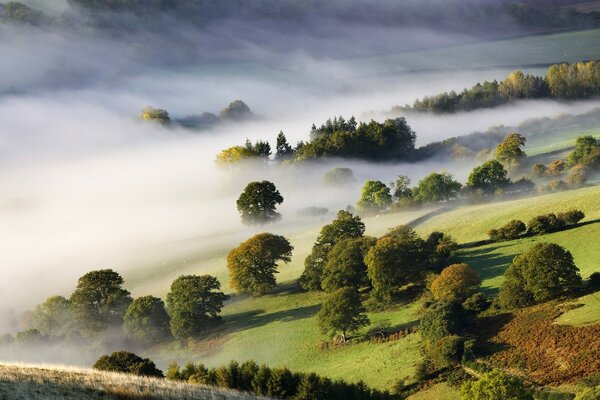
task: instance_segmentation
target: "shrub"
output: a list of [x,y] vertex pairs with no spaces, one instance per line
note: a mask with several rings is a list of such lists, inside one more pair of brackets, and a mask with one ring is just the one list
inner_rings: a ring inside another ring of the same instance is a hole
[[453,335],[447,336],[441,338],[432,344],[427,351],[427,355],[436,369],[443,369],[457,364],[461,361],[463,354],[463,348],[465,340],[463,337]]
[[569,211],[562,213],[557,214],[557,218],[565,225],[574,225],[584,218],[585,218],[585,214],[582,211],[578,210],[569,210]]
[[463,301],[471,295],[476,289],[480,285],[481,281],[476,271],[467,264],[463,263],[461,264],[454,264],[445,268],[438,277],[434,279],[431,285],[431,291],[437,300]]
[[588,288],[592,291],[596,291],[600,290],[600,272],[594,272],[588,277],[587,284]]
[[126,351],[118,351],[111,354],[100,357],[93,366],[94,369],[135,374],[135,375],[146,376],[163,377],[163,373],[159,370],[151,360]]
[[509,376],[499,371],[496,370],[486,373],[477,381],[466,381],[461,388],[460,392],[462,400],[533,400],[532,394],[524,385],[522,381],[514,377]]
[[422,340],[426,349],[435,342],[446,336],[456,335],[460,333],[462,329],[461,318],[462,314],[459,305],[449,302],[439,302],[430,307],[421,318],[419,326]]
[[508,223],[500,228],[496,229],[492,229],[487,232],[491,240],[497,241],[504,240],[510,240],[515,239],[521,236],[527,230],[525,223],[519,220],[513,220]]
[[170,336],[169,324],[170,320],[164,306],[164,302],[160,299],[152,296],[143,296],[133,301],[128,308],[125,314],[123,327],[128,337],[144,344],[154,344],[166,339]]
[[550,214],[542,215],[537,216],[530,220],[528,224],[528,233],[533,234],[543,234],[553,232],[562,228],[564,225],[563,221],[559,219],[555,214],[551,213]]
[[464,309],[471,312],[476,313],[480,313],[486,310],[490,306],[490,302],[486,296],[481,292],[477,292],[472,295],[468,298],[462,303]]

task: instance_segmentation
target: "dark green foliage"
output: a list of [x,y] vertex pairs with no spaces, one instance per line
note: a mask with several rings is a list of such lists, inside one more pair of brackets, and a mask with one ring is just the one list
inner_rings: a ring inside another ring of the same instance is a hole
[[[576,395],[572,393],[561,392],[553,391],[534,391],[534,400],[571,400],[575,399]],[[587,399],[590,400],[596,400],[599,398],[593,399]]]
[[366,181],[362,189],[361,198],[357,203],[357,208],[366,212],[376,212],[384,210],[390,206],[392,201],[389,188],[381,181]]
[[38,328],[42,333],[55,336],[57,335],[68,334],[72,329],[72,325],[71,304],[69,300],[61,296],[53,296],[48,298],[45,302],[37,306],[34,311],[33,318],[34,326]]
[[0,20],[4,19],[8,21],[33,25],[41,25],[51,21],[42,12],[33,9],[22,3],[10,1],[4,4],[3,8],[0,8]]
[[431,346],[444,337],[457,335],[461,334],[464,315],[459,305],[451,302],[438,302],[433,305],[425,312],[421,318],[419,326],[422,341],[426,350]]
[[410,187],[411,180],[407,176],[399,175],[396,180],[391,184],[392,192],[392,197],[395,201],[399,201],[399,200],[413,197],[412,189]]
[[345,287],[332,292],[326,299],[317,315],[317,319],[320,329],[325,333],[335,334],[341,332],[342,342],[346,342],[346,334],[354,332],[370,323],[364,307],[361,302],[359,294],[355,288]]
[[452,175],[446,172],[440,173],[431,173],[420,181],[416,187],[412,189],[413,198],[418,202],[423,203],[433,203],[444,202],[455,198],[458,194],[462,186],[461,184],[453,179]]
[[299,280],[302,287],[306,290],[320,290],[323,271],[329,253],[336,243],[344,239],[362,237],[365,230],[365,226],[360,217],[352,215],[349,211],[338,211],[336,219],[322,228],[309,256],[305,259],[305,269]]
[[297,149],[296,158],[300,160],[319,159],[333,157],[340,157],[370,160],[409,160],[414,150],[416,136],[404,118],[389,119],[381,123],[372,120],[368,123],[360,123],[357,127],[354,117],[347,121],[341,117],[328,121],[319,128],[314,127],[311,133],[311,141]]
[[170,319],[165,309],[164,302],[159,298],[148,295],[136,299],[130,304],[124,317],[124,322],[123,327],[128,337],[142,344],[153,344],[158,343],[170,337],[170,332],[169,327]]
[[581,287],[581,277],[578,269],[575,265],[571,253],[557,244],[549,243],[539,243],[534,246],[526,253],[516,257],[505,273],[505,278],[500,290],[499,299],[501,306],[508,308],[513,308],[542,302],[573,293],[577,289]]
[[116,327],[121,325],[123,321],[123,317],[128,307],[132,300],[128,291],[122,288],[123,282],[123,278],[116,272],[110,269],[104,269],[90,272],[79,278],[77,286],[70,299],[72,314],[80,330],[87,332],[93,333],[112,327]]
[[490,160],[473,169],[467,180],[467,188],[474,190],[481,190],[488,194],[492,194],[498,190],[503,188],[511,182],[507,177],[507,171],[501,163],[495,160]]
[[327,185],[334,186],[341,186],[346,185],[352,183],[355,179],[353,173],[353,171],[349,168],[336,167],[326,172],[324,176],[324,181]]
[[491,240],[496,241],[508,240],[512,240],[518,238],[526,232],[527,228],[524,222],[517,220],[513,220],[505,225],[497,229],[492,229],[487,232]]
[[582,211],[578,210],[571,210],[566,212],[557,214],[557,217],[565,226],[574,225],[584,218],[585,218],[585,214]]
[[276,368],[272,369],[267,385],[267,395],[277,398],[291,398],[296,394],[299,381],[298,376],[294,374],[287,368],[283,367],[284,368]]
[[427,356],[435,369],[443,369],[457,364],[462,360],[463,354],[463,348],[465,340],[464,338],[454,335],[445,336],[431,343],[427,349]]
[[373,288],[371,295],[375,302],[382,305],[391,304],[401,287],[411,282],[417,282],[422,278],[430,255],[425,241],[418,237],[415,231],[407,226],[401,226],[391,230],[388,234],[377,240],[376,244],[368,251],[365,261],[367,268],[367,272]]
[[40,344],[48,340],[48,336],[44,335],[37,329],[29,329],[23,331],[17,332],[15,338],[15,342],[22,345],[33,345]]
[[453,256],[458,249],[458,244],[452,237],[441,232],[434,231],[429,236],[425,242],[426,251],[429,253],[429,268],[435,271],[439,271],[444,267],[448,265]]
[[267,386],[271,376],[271,370],[267,365],[261,365],[252,379],[251,384],[251,388],[252,392],[261,395],[267,395],[268,390]]
[[581,136],[576,139],[575,145],[575,149],[568,155],[567,160],[567,166],[573,166],[579,164],[583,164],[587,157],[589,157],[596,149],[600,147],[600,144],[596,138],[590,135],[586,136]]
[[310,373],[303,376],[299,382],[296,395],[294,397],[295,400],[320,400],[324,398],[324,392],[323,383],[319,377],[319,376],[313,373]]
[[174,337],[181,339],[195,336],[200,333],[214,322],[220,320],[219,314],[222,308],[224,303],[230,297],[219,291],[221,286],[217,278],[207,275],[198,276],[194,275],[182,275],[173,282],[170,291],[167,296],[167,300],[168,310],[171,318],[170,325],[171,331]]
[[129,373],[142,376],[163,377],[163,373],[156,366],[151,360],[126,351],[118,351],[111,354],[100,357],[93,366],[94,369],[118,372]]
[[274,222],[280,219],[280,214],[275,211],[277,205],[283,203],[283,198],[273,183],[265,180],[260,182],[252,182],[248,184],[237,200],[237,208],[242,218],[243,223],[250,225]]
[[371,285],[367,275],[367,268],[364,259],[368,251],[375,244],[376,239],[372,237],[363,237],[361,238],[345,239],[338,242],[329,253],[327,262],[324,267],[321,285],[324,291],[329,292],[345,287],[351,287],[357,289]]
[[276,145],[275,160],[281,161],[292,158],[294,153],[294,151],[288,142],[286,137],[282,130],[280,131],[277,137],[276,141]]
[[235,249],[231,250],[227,257],[227,266],[232,287],[236,289],[238,293],[250,293],[255,296],[262,295],[268,290],[276,286],[275,274],[277,273],[277,263],[282,262],[287,263],[291,261],[291,253],[293,248],[289,242],[285,237],[268,233],[262,233],[254,236],[243,243]]
[[594,272],[589,276],[587,281],[587,285],[590,290],[595,292],[596,291],[600,290],[600,272]]
[[549,214],[537,216],[530,220],[528,224],[528,234],[544,234],[553,232],[559,230],[564,227],[564,222],[560,219],[553,213],[549,213]]
[[466,299],[462,304],[463,308],[467,311],[472,312],[477,314],[486,310],[490,306],[490,302],[488,298],[481,292],[477,292]]
[[236,100],[231,103],[224,109],[220,112],[219,117],[224,120],[235,121],[239,121],[251,118],[253,114],[250,109],[242,100]]

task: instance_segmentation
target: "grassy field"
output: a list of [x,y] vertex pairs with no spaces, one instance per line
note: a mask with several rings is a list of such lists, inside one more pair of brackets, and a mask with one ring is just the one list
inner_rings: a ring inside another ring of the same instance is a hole
[[587,135],[591,135],[597,138],[600,138],[600,128],[593,128],[595,129],[579,130],[554,132],[547,134],[541,134],[530,136],[524,150],[530,156],[534,156],[559,150],[567,149],[574,146],[577,137]]
[[425,390],[419,392],[409,397],[408,396],[408,400],[460,400],[460,395],[456,390],[445,383],[440,383],[432,386]]
[[124,374],[104,372],[88,369],[80,369],[50,365],[4,364],[0,363],[0,399],[13,400],[93,400],[104,399],[121,400],[150,399],[173,400],[240,400],[263,399],[267,398],[248,395],[236,391],[168,381],[164,379],[147,378]]
[[[555,322],[559,324],[578,326],[590,325],[600,323],[600,293],[592,293],[592,294],[582,297],[574,301],[573,304],[581,304],[582,306],[569,311],[557,318]],[[598,270],[600,270],[599,266]]]

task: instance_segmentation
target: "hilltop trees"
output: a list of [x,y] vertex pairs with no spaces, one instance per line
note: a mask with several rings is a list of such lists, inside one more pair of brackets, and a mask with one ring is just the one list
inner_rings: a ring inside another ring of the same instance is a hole
[[500,303],[507,308],[513,308],[547,301],[563,295],[569,294],[581,286],[582,279],[569,251],[554,243],[538,243],[527,252],[516,257],[506,271],[504,277],[499,296]]
[[219,315],[224,303],[230,297],[219,291],[221,286],[219,282],[216,278],[209,275],[195,276],[197,275],[182,275],[173,282],[170,291],[167,296],[167,302],[169,313],[171,317],[170,326],[173,337],[181,339],[191,337],[196,335],[201,332],[212,323],[220,319]]
[[142,344],[155,344],[167,339],[170,335],[169,327],[170,319],[165,309],[164,302],[159,298],[149,295],[135,299],[130,305],[125,314],[123,327],[128,337]]
[[219,117],[224,120],[235,121],[239,121],[251,118],[253,114],[248,106],[243,101],[239,100],[235,100],[220,112]]
[[230,251],[227,257],[227,266],[229,273],[232,287],[236,289],[239,293],[250,293],[255,296],[261,295],[276,285],[275,273],[277,273],[277,263],[281,261],[286,263],[290,262],[293,248],[289,242],[285,237],[268,233],[262,233],[254,236],[241,244],[236,248]]
[[277,205],[283,203],[283,198],[273,183],[265,180],[258,182],[252,182],[248,184],[237,200],[237,208],[240,213],[243,223],[250,225],[259,224],[263,224],[277,221],[281,216],[275,211]]
[[123,278],[116,272],[110,269],[104,269],[90,272],[82,276],[79,280],[77,286],[70,299],[73,316],[79,327],[84,331],[97,331],[121,325],[123,321],[123,317],[128,307],[132,300],[128,291],[122,288]]
[[329,253],[335,244],[343,239],[363,237],[365,226],[360,218],[347,211],[338,211],[336,219],[322,228],[309,256],[305,259],[305,269],[299,280],[302,287],[306,290],[320,290],[323,271]]
[[347,287],[343,287],[330,294],[317,315],[317,319],[321,330],[325,333],[332,333],[341,332],[342,343],[346,341],[346,334],[356,331],[362,327],[369,324],[369,320],[365,313],[365,309],[362,304],[358,293],[355,288]]
[[365,211],[375,212],[383,210],[390,206],[392,199],[390,194],[390,190],[382,181],[367,181],[364,185],[362,189],[361,199],[357,203],[357,207],[362,210]]

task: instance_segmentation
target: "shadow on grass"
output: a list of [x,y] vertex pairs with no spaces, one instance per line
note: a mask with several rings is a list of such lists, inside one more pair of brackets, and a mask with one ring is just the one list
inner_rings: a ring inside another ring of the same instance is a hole
[[[503,275],[506,269],[513,259],[519,253],[503,254],[499,252],[500,249],[513,246],[509,244],[497,244],[499,245],[488,247],[462,251],[458,257],[460,261],[468,264],[477,270],[482,280],[491,279]],[[493,289],[489,288],[487,292],[494,292],[498,289]]]
[[228,315],[223,317],[223,323],[212,333],[217,334],[229,334],[263,326],[275,322],[290,322],[313,317],[319,310],[321,305],[313,305],[284,310],[266,314],[265,315],[264,310],[255,310]]

